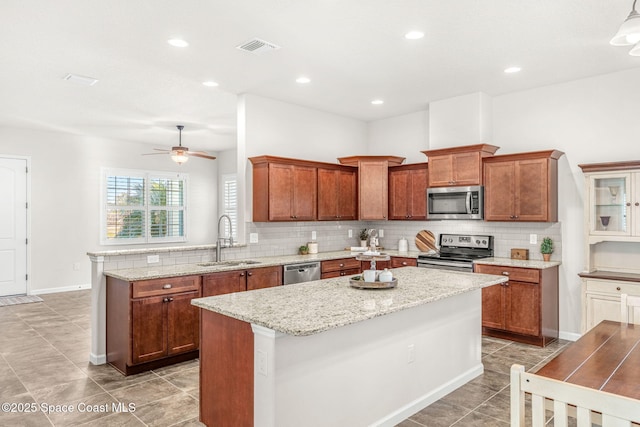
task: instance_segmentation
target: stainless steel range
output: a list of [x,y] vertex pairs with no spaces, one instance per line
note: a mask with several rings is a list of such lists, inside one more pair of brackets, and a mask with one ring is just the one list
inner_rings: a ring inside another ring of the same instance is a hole
[[439,245],[440,249],[439,253],[426,253],[418,255],[418,267],[430,268],[468,272],[473,272],[473,261],[477,259],[491,257],[493,256],[494,242],[494,236],[478,235],[441,234],[439,237]]

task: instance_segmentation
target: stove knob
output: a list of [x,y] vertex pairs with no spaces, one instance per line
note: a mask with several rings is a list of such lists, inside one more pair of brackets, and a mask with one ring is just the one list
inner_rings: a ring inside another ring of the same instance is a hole
[[488,242],[486,240],[482,240],[482,243],[485,244]]
[[479,245],[480,244],[480,240],[476,240],[476,244]]

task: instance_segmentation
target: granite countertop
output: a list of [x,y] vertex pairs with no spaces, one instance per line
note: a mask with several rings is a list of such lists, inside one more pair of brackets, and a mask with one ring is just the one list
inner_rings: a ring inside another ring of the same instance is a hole
[[485,258],[474,261],[474,264],[479,264],[496,265],[508,267],[518,267],[522,268],[543,269],[559,266],[562,263],[558,261],[526,260],[521,260],[506,258]]
[[[199,275],[227,271],[285,265],[304,262],[321,261],[344,258],[356,257],[358,253],[354,253],[346,251],[321,252],[317,254],[277,256],[253,258],[249,260],[228,260],[223,261],[218,264],[214,263],[182,264],[162,266],[154,266],[104,271],[104,275],[127,281],[133,281],[172,277],[191,275]],[[384,250],[383,253],[392,256],[397,256],[417,258],[419,252],[399,252],[395,250]],[[199,264],[213,264],[208,266],[204,266]]]
[[349,276],[296,284],[196,299],[192,300],[193,305],[250,323],[255,324],[290,335],[301,336],[311,335],[350,324],[440,300],[477,289],[507,281],[507,277],[472,273],[464,273],[415,267],[405,267],[391,270],[399,283],[396,288],[380,290],[363,290],[350,287]]

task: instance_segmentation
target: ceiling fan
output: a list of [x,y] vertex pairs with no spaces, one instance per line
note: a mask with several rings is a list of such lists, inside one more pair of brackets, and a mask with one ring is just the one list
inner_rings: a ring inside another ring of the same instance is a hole
[[213,160],[217,157],[211,156],[206,152],[198,151],[189,151],[189,147],[182,146],[181,141],[181,134],[184,127],[183,125],[178,125],[176,126],[179,131],[179,146],[173,146],[170,150],[164,149],[159,149],[155,148],[153,149],[161,152],[157,153],[147,153],[142,155],[170,154],[173,161],[179,164],[187,162],[190,156],[194,156]]

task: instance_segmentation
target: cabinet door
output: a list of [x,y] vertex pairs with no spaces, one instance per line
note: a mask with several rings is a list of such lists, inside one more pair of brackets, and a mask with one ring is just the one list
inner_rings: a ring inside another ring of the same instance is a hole
[[[626,236],[631,235],[631,224],[629,220],[631,212],[631,191],[630,184],[632,175],[623,173],[610,173],[590,176],[588,184],[589,200],[589,235]],[[637,191],[639,186],[634,185]]]
[[[391,262],[390,260],[388,261],[376,261],[376,270],[381,271],[379,270],[383,270],[386,268],[391,268]],[[361,271],[367,270],[371,268],[371,262],[369,261],[361,261]]]
[[246,271],[246,289],[251,290],[272,287],[282,285],[282,266],[275,266],[273,267],[268,267],[251,269]]
[[292,202],[293,198],[293,166],[289,165],[275,164],[269,164],[269,186],[268,190],[269,218],[270,221],[291,221],[293,214]]
[[410,202],[409,205],[409,219],[414,220],[422,220],[426,219],[426,191],[428,184],[428,180],[427,178],[428,172],[426,168],[421,170],[412,170],[410,176],[411,177],[409,189],[408,188],[409,194],[408,198]]
[[527,335],[537,336],[540,335],[540,309],[539,286],[538,284],[527,283],[510,280],[505,287],[506,300],[505,315],[505,329],[512,332]]
[[137,364],[157,359],[167,355],[167,332],[168,326],[166,314],[167,307],[166,296],[158,296],[131,300],[132,353],[132,364]]
[[339,186],[337,170],[318,169],[318,213],[317,211],[318,220],[334,220],[338,219],[338,199],[337,195]]
[[512,221],[514,217],[515,207],[515,184],[514,180],[515,174],[515,161],[504,162],[484,163],[484,186],[485,184],[484,212],[486,221]]
[[534,159],[532,160],[520,160],[515,163],[515,219],[521,221],[548,221],[549,203],[548,166],[548,159]]
[[244,271],[234,271],[214,273],[203,276],[203,290],[202,295],[205,297],[230,293],[245,291],[246,289],[246,283],[245,276]]
[[438,156],[430,157],[429,160],[428,179],[430,187],[436,187],[449,186],[453,185],[453,155],[446,155],[444,156]]
[[168,355],[172,355],[199,349],[199,321],[200,315],[198,307],[191,305],[191,300],[200,296],[200,291],[194,291],[186,293],[172,295],[168,297],[169,301],[166,303],[167,309],[167,339]]
[[317,169],[311,167],[293,166],[292,205],[292,215],[294,220],[298,221],[315,220],[317,216]]
[[407,170],[391,170],[389,173],[389,219],[401,220],[405,220],[409,218],[411,200],[409,199],[410,195],[411,171]]
[[585,293],[586,307],[586,319],[585,332],[591,329],[603,320],[621,321],[621,304],[619,295],[612,295],[592,293]]
[[391,257],[391,258],[390,262],[391,268],[395,268],[409,266],[417,266],[417,259],[413,258],[405,257]]
[[482,290],[482,326],[485,327],[497,329],[505,329],[504,286],[500,284],[484,287]]
[[359,164],[359,220],[386,220],[388,216],[388,161],[361,161]]
[[479,185],[481,182],[481,164],[480,153],[476,152],[472,152],[470,153],[460,153],[452,155],[452,173],[453,185],[460,186]]
[[357,176],[355,171],[338,171],[337,175],[338,177],[337,204],[339,220],[353,220],[357,219]]

